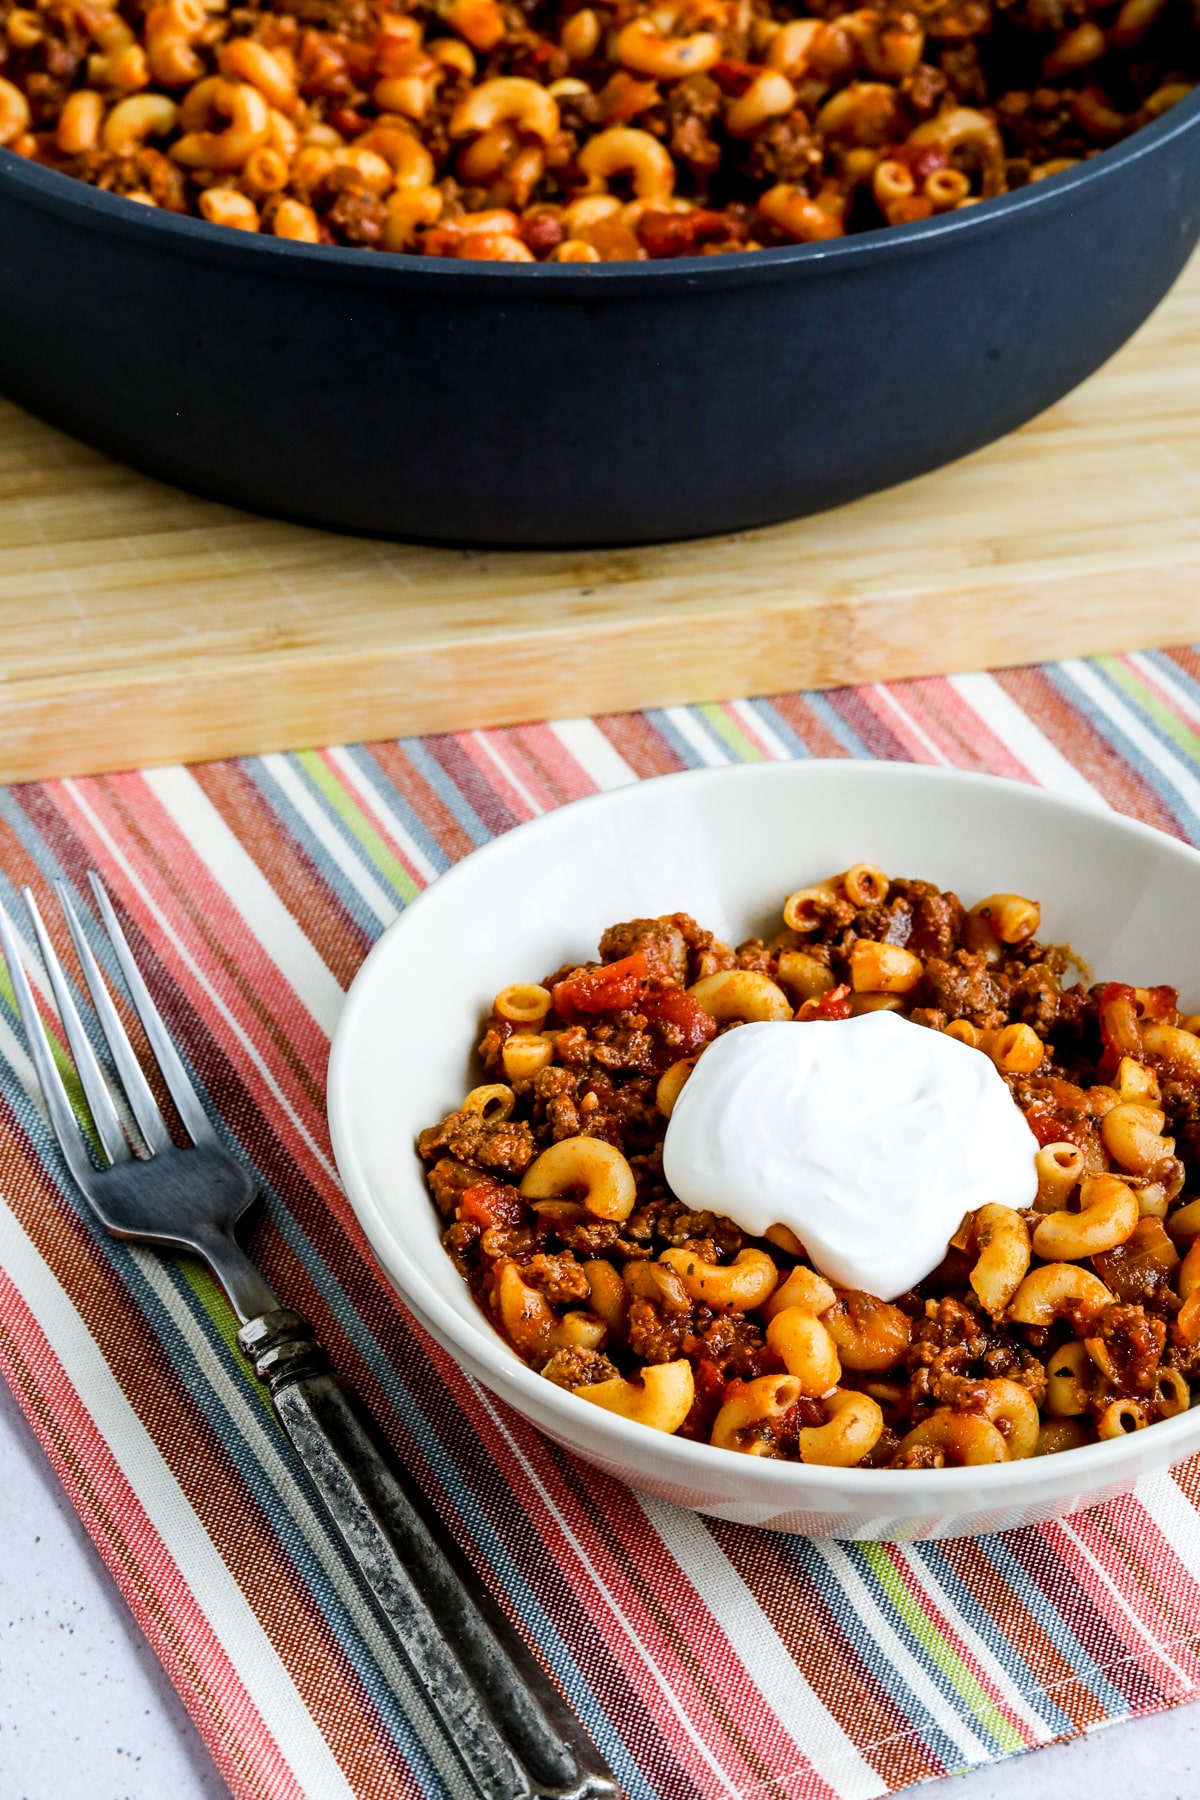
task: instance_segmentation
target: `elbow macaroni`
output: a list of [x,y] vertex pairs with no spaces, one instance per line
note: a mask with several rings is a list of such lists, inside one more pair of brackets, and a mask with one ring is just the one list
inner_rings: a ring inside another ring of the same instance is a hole
[[604,1220],[620,1221],[629,1217],[636,1200],[636,1182],[628,1161],[619,1150],[601,1139],[576,1137],[565,1139],[551,1146],[533,1163],[521,1184],[521,1192],[527,1199],[546,1199],[581,1190],[587,1209]]
[[978,1254],[970,1276],[971,1287],[993,1319],[1000,1318],[1018,1290],[1028,1270],[1032,1254],[1029,1230],[1020,1214],[1009,1208],[996,1204],[988,1204],[978,1210],[973,1220],[972,1235]]
[[712,1017],[720,1021],[735,1019],[747,1022],[760,1022],[791,1019],[793,1010],[783,990],[767,976],[748,970],[718,971],[705,977],[689,988],[690,995]]
[[801,1383],[791,1375],[770,1374],[737,1384],[736,1389],[723,1403],[714,1421],[709,1441],[716,1447],[756,1455],[775,1454],[778,1443],[778,1433],[802,1396]]
[[874,1449],[882,1433],[884,1424],[882,1410],[877,1401],[864,1393],[840,1388],[823,1402],[827,1420],[823,1425],[804,1428],[799,1433],[799,1458],[802,1462],[843,1468],[857,1466]]
[[802,1396],[819,1399],[838,1385],[842,1371],[835,1342],[824,1324],[801,1306],[784,1307],[772,1317],[767,1328],[767,1344],[782,1360],[789,1374],[797,1379]]
[[1137,1224],[1139,1213],[1138,1198],[1127,1185],[1115,1175],[1107,1173],[1086,1178],[1080,1188],[1080,1211],[1061,1210],[1042,1217],[1033,1231],[1033,1246],[1038,1255],[1049,1261],[1071,1262],[1115,1248],[1129,1238]]
[[[617,9],[564,10],[547,0],[512,9],[492,0],[448,0],[413,11],[365,9],[326,21],[286,5],[243,11],[198,0],[151,0],[132,24],[99,0],[78,15],[53,7],[10,7],[3,31],[12,60],[0,82],[0,146],[118,192],[244,227],[257,206],[263,231],[301,243],[336,243],[388,253],[576,264],[774,248],[935,217],[1053,174],[1160,116],[1192,90],[1200,57],[1158,22],[1164,0],[1100,0],[1087,20],[1052,34],[1039,13],[1005,20],[1016,55],[978,64],[984,91],[962,106],[950,91],[912,102],[929,49],[917,15],[854,7],[828,18],[787,18],[725,2],[682,10],[635,0]],[[993,956],[1033,935],[1031,901],[1000,893],[973,909],[966,943]],[[351,178],[363,168],[336,153],[370,148],[405,134],[419,155],[407,202]],[[120,100],[142,95],[181,110],[162,143],[111,151],[102,130]],[[1062,156],[1054,109],[1029,102],[1049,89],[1071,115],[1071,154]],[[277,125],[265,164],[259,110],[243,89],[294,130],[290,141]],[[511,208],[512,229],[459,229],[464,217]],[[1119,102],[1088,78],[1099,53],[1119,77]],[[987,9],[960,20],[968,49],[991,21]],[[586,198],[613,200],[611,212],[582,217]],[[336,161],[318,168],[307,151],[331,150]],[[174,159],[175,183],[153,159]],[[861,906],[849,870],[844,891]]]
[[617,1377],[605,1382],[577,1387],[574,1391],[580,1398],[642,1425],[669,1433],[677,1431],[691,1410],[694,1397],[694,1380],[690,1364],[685,1359],[663,1365],[648,1365],[643,1369],[640,1383]]
[[692,1300],[718,1310],[750,1311],[759,1308],[766,1302],[777,1283],[777,1268],[769,1254],[756,1248],[747,1248],[740,1251],[732,1263],[724,1266],[708,1262],[689,1250],[672,1248],[663,1252],[660,1261],[675,1270]]

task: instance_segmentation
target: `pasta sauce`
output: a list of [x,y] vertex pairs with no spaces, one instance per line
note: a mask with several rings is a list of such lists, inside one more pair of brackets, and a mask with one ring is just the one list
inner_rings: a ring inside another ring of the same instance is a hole
[[1036,1140],[993,1062],[966,1044],[889,1012],[874,1012],[836,1024],[749,1023],[720,1037],[700,1059],[673,1109],[663,1148],[664,1173],[671,1190],[693,1209],[709,1209],[732,1220],[751,1237],[764,1237],[773,1225],[785,1225],[802,1242],[814,1267],[836,1284],[890,1300],[921,1283],[941,1262],[964,1214],[990,1202],[1016,1209],[1032,1206],[1037,1193]]

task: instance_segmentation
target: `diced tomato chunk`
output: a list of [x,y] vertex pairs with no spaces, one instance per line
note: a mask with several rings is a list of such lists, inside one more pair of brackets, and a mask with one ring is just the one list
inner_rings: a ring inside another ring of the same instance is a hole
[[847,984],[842,984],[826,991],[819,1000],[814,1016],[824,1020],[837,1020],[849,1018],[851,1014],[850,1000],[851,988]]
[[1136,991],[1140,1016],[1145,1019],[1170,1022],[1175,1019],[1178,1009],[1179,992],[1177,988],[1167,985],[1161,985]]
[[1064,1139],[1062,1127],[1063,1122],[1056,1111],[1036,1103],[1025,1109],[1024,1116],[1027,1124],[1041,1146],[1062,1141],[1073,1141]]
[[640,1005],[647,986],[648,972],[644,954],[640,950],[619,961],[591,970],[580,970],[555,986],[552,994],[555,1011],[568,1020],[575,1015],[628,1010]]
[[326,122],[347,137],[353,137],[363,134],[375,122],[350,107],[340,107],[331,110],[326,116]]
[[901,145],[890,147],[886,152],[887,160],[894,160],[909,168],[918,184],[924,182],[930,174],[949,166],[949,152],[942,147],[931,145],[913,146]]
[[640,243],[652,258],[664,258],[693,255],[706,244],[725,242],[746,235],[741,226],[721,212],[707,209],[696,208],[685,214],[673,214],[651,209],[642,214],[637,226],[637,235]]
[[1063,1142],[1073,1143],[1084,1149],[1094,1134],[1087,1120],[1080,1117],[1065,1116],[1060,1112],[1035,1102],[1023,1114],[1040,1146]]
[[795,1444],[801,1430],[820,1426],[825,1423],[824,1410],[820,1400],[809,1397],[803,1397],[772,1421],[772,1430],[779,1445]]
[[741,59],[726,58],[718,61],[710,71],[712,78],[726,96],[737,97],[743,95],[763,71],[761,66]]
[[720,1403],[724,1396],[725,1380],[722,1366],[708,1357],[701,1357],[694,1366],[694,1372],[696,1391],[705,1401]]
[[464,1190],[458,1211],[460,1220],[477,1223],[486,1229],[499,1225],[513,1226],[519,1223],[524,1213],[524,1203],[516,1190],[486,1179],[475,1183]]
[[529,249],[539,256],[543,256],[558,246],[566,234],[561,222],[550,213],[539,213],[521,220],[518,233]]
[[683,989],[665,988],[650,992],[638,1001],[638,1008],[653,1029],[657,1030],[672,1062],[692,1055],[717,1034],[717,1021]]

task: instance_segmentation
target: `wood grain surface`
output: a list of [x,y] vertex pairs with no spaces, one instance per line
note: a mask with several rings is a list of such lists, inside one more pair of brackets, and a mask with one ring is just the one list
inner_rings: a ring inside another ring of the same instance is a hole
[[1014,435],[946,470],[829,514],[751,533],[626,551],[469,552],[357,539],[267,520],[180,493],[117,464],[0,401],[0,779],[11,780],[942,672],[1185,641],[1200,632],[1200,259],[1152,319],[1117,357],[1072,396]]

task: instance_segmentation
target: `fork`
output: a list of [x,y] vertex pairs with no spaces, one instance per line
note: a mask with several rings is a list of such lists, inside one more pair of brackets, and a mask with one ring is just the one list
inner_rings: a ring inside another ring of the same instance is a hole
[[95,902],[139,1021],[193,1147],[177,1147],[138,1061],[65,883],[53,883],[100,1026],[142,1143],[135,1154],[31,889],[22,892],[103,1157],[94,1161],[49,1048],[11,923],[0,907],[0,935],[24,1031],[53,1132],[73,1179],[100,1223],[114,1236],[200,1257],[220,1283],[240,1322],[237,1338],[400,1650],[478,1800],[622,1800],[620,1786],[552,1682],[474,1573],[411,1476],[403,1470],[372,1420],[341,1384],[303,1318],[283,1305],[233,1233],[257,1194],[255,1177],[218,1138],[148,989],[103,884],[88,871]]

